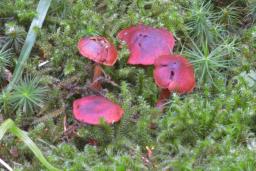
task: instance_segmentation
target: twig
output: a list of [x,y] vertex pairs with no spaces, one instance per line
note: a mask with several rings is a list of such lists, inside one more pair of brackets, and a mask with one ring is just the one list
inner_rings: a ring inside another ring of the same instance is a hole
[[63,120],[64,132],[66,132],[67,128],[67,117],[65,113]]

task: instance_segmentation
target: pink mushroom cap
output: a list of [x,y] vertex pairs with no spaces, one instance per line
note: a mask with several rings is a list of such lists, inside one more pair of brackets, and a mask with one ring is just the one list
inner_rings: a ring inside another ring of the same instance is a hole
[[158,29],[143,25],[144,24],[138,24],[140,25],[130,27],[119,32],[117,36],[119,40],[126,42],[127,46],[130,51],[130,56],[128,60],[128,64],[132,64],[137,65],[135,64],[148,65],[153,65],[156,58],[163,55],[169,55],[173,50],[175,44],[175,40],[172,33],[167,30],[163,28]]
[[166,56],[161,56],[155,60],[154,78],[156,83],[159,87],[163,89],[167,89],[172,92],[177,92],[181,94],[188,93],[192,91],[194,89],[195,85],[195,76],[193,67],[191,63],[185,58],[179,55],[164,55]]
[[118,122],[122,117],[124,113],[123,109],[117,104],[116,104],[104,97],[100,96],[88,96],[75,100],[73,103],[73,116],[80,122],[92,125],[99,125],[100,123],[100,119],[102,118],[108,124],[113,124],[114,122]]
[[95,36],[93,37],[85,37],[79,40],[78,44],[77,46],[81,55],[97,63],[102,64],[109,66],[110,66],[114,65],[117,59],[117,51],[113,44],[109,42],[106,38],[99,36]]

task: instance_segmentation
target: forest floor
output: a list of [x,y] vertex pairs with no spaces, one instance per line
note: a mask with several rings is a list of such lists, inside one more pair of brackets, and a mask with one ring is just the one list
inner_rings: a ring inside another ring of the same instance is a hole
[[[51,0],[41,0],[42,4],[39,8],[39,14],[47,13],[45,19],[40,17],[44,25],[35,27],[29,31],[33,19],[37,16],[38,0],[0,0],[0,7],[0,169],[32,171],[41,170],[58,170],[77,171],[94,170],[98,171],[113,170],[121,171],[152,170],[256,170],[256,4],[256,0],[214,0],[210,1],[196,0],[52,0],[47,12],[47,3]],[[126,63],[130,53],[126,44],[119,41],[116,35],[122,30],[141,23],[154,28],[164,28],[173,33],[175,39],[174,54],[180,54],[190,61],[195,71],[196,85],[192,93],[182,94],[173,91],[161,111],[155,107],[160,91],[153,78],[154,66],[131,65]],[[120,105],[125,113],[119,122],[109,125],[105,123],[95,126],[81,123],[73,117],[72,104],[74,100],[91,95],[101,95]],[[80,55],[77,44],[81,37],[104,36],[117,48],[118,59],[114,66],[102,66],[104,74],[100,79],[103,89],[95,90],[91,88],[94,63]],[[35,43],[31,40],[37,35]],[[29,46],[33,47],[30,54]]]

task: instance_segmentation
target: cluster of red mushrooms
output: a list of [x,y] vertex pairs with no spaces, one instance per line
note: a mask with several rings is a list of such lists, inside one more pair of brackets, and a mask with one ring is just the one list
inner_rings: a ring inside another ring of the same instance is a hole
[[[161,91],[159,99],[156,106],[160,108],[168,98],[171,92],[182,94],[191,92],[195,86],[195,78],[193,66],[187,59],[179,55],[172,54],[173,49],[175,44],[175,40],[172,33],[164,29],[158,29],[143,25],[143,23],[123,30],[118,33],[117,37],[120,41],[124,41],[127,45],[130,52],[130,55],[128,60],[128,64],[135,65],[154,65],[154,79],[156,84],[160,87]],[[102,118],[108,124],[112,124],[119,121],[122,118],[124,111],[119,105],[114,103],[106,98],[101,96],[92,95],[78,99],[73,102],[73,116],[80,122],[92,125],[99,125]],[[118,54],[114,45],[105,38],[100,36],[95,36],[93,37],[83,37],[78,43],[78,48],[81,55],[95,62],[94,74],[93,79],[94,88],[100,89],[101,86],[97,79],[101,74],[102,69],[101,69],[100,64],[109,66],[113,66],[117,60]]]

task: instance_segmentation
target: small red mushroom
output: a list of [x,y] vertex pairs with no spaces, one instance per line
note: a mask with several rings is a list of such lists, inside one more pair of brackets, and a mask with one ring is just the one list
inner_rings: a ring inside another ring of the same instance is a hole
[[104,97],[100,96],[88,96],[75,100],[73,103],[73,116],[80,122],[92,125],[99,125],[100,123],[100,119],[102,118],[108,124],[113,124],[114,122],[118,122],[122,117],[124,113],[123,109],[118,105],[109,100]]
[[117,59],[117,52],[113,44],[110,43],[106,38],[99,36],[95,36],[93,37],[85,37],[79,40],[78,44],[78,48],[81,55],[87,58],[92,60],[97,63],[102,64],[109,66],[113,66],[115,63]]
[[175,42],[175,40],[172,33],[163,28],[159,29],[158,29],[143,25],[144,24],[138,24],[140,25],[130,27],[119,32],[117,36],[119,40],[124,41],[126,42],[130,51],[130,56],[128,60],[128,64],[133,64],[150,65],[154,64],[155,59],[160,56],[165,55],[169,55],[173,50]]
[[179,55],[164,55],[166,56],[161,56],[155,60],[154,78],[156,83],[162,90],[160,94],[160,97],[157,103],[157,107],[158,106],[162,105],[164,100],[168,98],[170,94],[167,90],[181,94],[192,92],[195,86],[195,76],[193,67],[191,63],[185,58]]
[[182,94],[187,93],[192,91],[195,86],[195,78],[193,66],[189,62],[187,59],[179,55],[164,55],[166,56],[161,56],[155,60],[154,78],[156,83],[160,88],[167,89],[172,92],[176,92]]
[[[85,37],[79,40],[78,44],[77,46],[81,55],[97,63],[94,69],[93,84],[93,88],[98,89],[102,88],[101,87],[100,82],[99,84],[96,80],[100,77],[102,73],[102,69],[99,64],[101,64],[109,66],[113,66],[115,63],[117,59],[117,51],[113,44],[110,43],[106,38],[100,36],[96,36],[92,37]],[[95,81],[98,83],[94,83]]]

